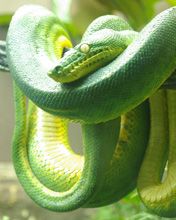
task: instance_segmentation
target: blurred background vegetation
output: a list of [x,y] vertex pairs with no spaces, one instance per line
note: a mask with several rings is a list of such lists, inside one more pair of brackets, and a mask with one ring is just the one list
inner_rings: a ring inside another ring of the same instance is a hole
[[[0,73],[0,98],[1,102],[0,113],[0,194],[0,220],[22,220],[26,219],[31,220],[63,220],[61,219],[70,220],[152,220],[156,220],[167,219],[155,216],[147,212],[147,211],[140,201],[136,192],[136,190],[119,202],[105,207],[93,209],[81,209],[67,213],[53,213],[39,207],[32,202],[23,191],[16,178],[11,162],[11,152],[10,148],[12,136],[14,116],[12,85],[11,79],[9,75],[4,73]],[[0,0],[0,40],[5,40],[6,34],[11,17],[16,9],[21,5],[26,4],[40,4],[49,8],[58,16],[70,34],[74,43],[77,43],[81,37],[89,23],[99,16],[107,14],[113,14],[121,16],[127,20],[135,30],[139,31],[157,14],[167,8],[176,5],[176,0],[91,0],[24,0]],[[72,146],[76,152],[80,152],[82,143],[81,138],[81,131],[79,125],[71,124],[69,131],[70,141]]]

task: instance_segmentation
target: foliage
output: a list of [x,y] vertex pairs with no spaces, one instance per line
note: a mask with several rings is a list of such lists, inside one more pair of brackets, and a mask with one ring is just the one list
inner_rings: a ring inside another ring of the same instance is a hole
[[[0,70],[8,71],[8,67],[7,62],[5,48],[5,42],[0,40]],[[0,32],[2,31],[1,28],[5,27],[6,28],[8,27],[8,23],[9,24],[12,17],[12,14],[8,13],[9,14],[4,14],[0,15]]]
[[12,17],[12,14],[8,13],[9,14],[4,14],[0,15],[0,26],[5,26],[9,24]]
[[137,1],[131,0],[133,1],[125,0],[113,0],[109,1],[103,0],[97,0],[111,9],[111,11],[116,10],[121,11],[125,16],[134,29],[139,29],[144,26],[147,22],[151,20],[155,13],[154,7],[155,3],[159,0],[135,0]]
[[155,5],[159,0],[121,0],[113,0],[109,1],[103,0],[67,0],[63,2],[62,0],[52,0],[52,6],[53,10],[58,16],[65,24],[67,28],[71,33],[72,35],[76,36],[76,34],[82,35],[89,24],[97,17],[107,14],[120,14],[128,20],[128,21],[135,30],[139,30],[154,17],[155,13]]
[[162,218],[147,212],[147,210],[143,205],[138,196],[136,191],[135,191],[117,203],[114,204],[109,206],[104,207],[97,209],[95,213],[91,216],[90,220],[169,220],[169,218]]
[[176,6],[176,0],[165,0],[172,6]]

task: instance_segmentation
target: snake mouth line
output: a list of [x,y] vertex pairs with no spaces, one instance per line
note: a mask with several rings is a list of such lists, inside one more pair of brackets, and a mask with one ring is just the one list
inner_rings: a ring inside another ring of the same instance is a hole
[[68,75],[74,75],[72,74],[78,70],[78,68],[80,68],[82,69],[83,67],[85,68],[89,68],[91,66],[95,65],[99,63],[103,66],[104,62],[101,61],[108,59],[107,58],[109,55],[110,57],[112,53],[113,55],[113,50],[108,48],[104,49],[97,50],[97,51],[90,54],[89,55],[82,59],[77,61],[77,62],[70,64],[72,65],[67,68],[69,69],[65,69],[65,73],[66,71]]

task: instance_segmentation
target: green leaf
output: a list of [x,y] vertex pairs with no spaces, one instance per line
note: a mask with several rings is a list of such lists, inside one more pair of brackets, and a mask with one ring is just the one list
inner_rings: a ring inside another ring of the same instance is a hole
[[165,0],[172,6],[176,6],[176,0]]
[[52,10],[58,17],[61,21],[63,25],[71,34],[71,35],[75,37],[76,36],[78,35],[78,31],[74,25],[71,18],[70,11],[72,0],[64,0],[66,1],[60,0],[52,0]]
[[65,24],[66,28],[71,34],[73,36],[78,38],[79,37],[83,34],[88,25],[96,18],[102,15],[106,14],[110,14],[110,11],[107,11],[107,8],[106,8],[101,4],[96,1],[98,0],[88,0],[90,1],[84,0],[64,0],[66,1],[60,0],[52,0],[53,10],[64,24]]
[[[6,42],[1,40],[0,40],[0,70],[5,71],[9,71],[7,60],[6,53]],[[12,14],[8,13],[4,14],[1,14],[0,17],[0,28],[3,28],[1,29],[0,30],[1,32],[4,28],[5,26],[5,28],[8,27],[9,24],[11,20],[12,16]],[[2,35],[1,36],[2,38]]]
[[128,21],[134,29],[140,29],[154,17],[155,13],[155,5],[158,0],[122,0],[124,1],[118,0],[113,0],[109,1],[103,0],[96,0],[105,6],[110,8],[113,11],[119,11],[123,13],[127,19]]
[[11,20],[12,16],[12,14],[8,13],[10,14],[1,14],[0,17],[0,26],[8,26]]

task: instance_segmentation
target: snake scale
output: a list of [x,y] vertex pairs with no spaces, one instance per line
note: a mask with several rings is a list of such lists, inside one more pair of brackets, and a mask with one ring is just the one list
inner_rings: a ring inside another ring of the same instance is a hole
[[[141,31],[137,33],[121,18],[109,15],[100,17],[91,23],[79,44],[72,48],[69,36],[56,16],[42,6],[26,5],[17,10],[10,24],[6,44],[7,60],[11,75],[14,80],[16,115],[16,122],[13,141],[13,162],[18,177],[24,189],[31,198],[42,207],[55,211],[69,211],[81,207],[97,207],[110,204],[120,199],[137,187],[140,198],[149,210],[161,216],[176,217],[176,178],[175,173],[176,167],[176,135],[176,94],[174,90],[159,89],[164,82],[174,71],[176,64],[176,7],[168,9],[157,16]],[[77,155],[70,147],[67,133],[69,120],[81,123],[82,131],[84,155]],[[25,95],[30,99],[27,107]],[[71,48],[63,55],[65,48]]]

